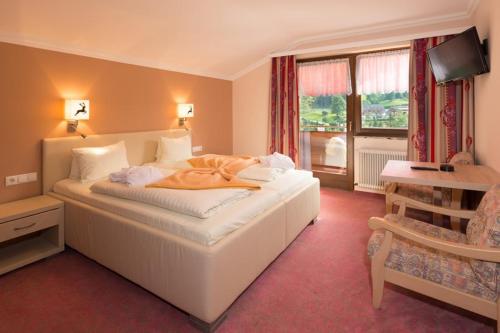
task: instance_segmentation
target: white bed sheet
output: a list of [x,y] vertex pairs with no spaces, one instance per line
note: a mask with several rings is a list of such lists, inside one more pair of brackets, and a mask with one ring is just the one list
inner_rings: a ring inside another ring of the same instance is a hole
[[89,187],[94,183],[87,183],[83,184],[77,181],[69,179],[61,180],[54,185],[54,192],[85,203],[95,207],[141,222],[153,227],[196,242],[203,245],[210,245],[214,244],[225,236],[248,222],[256,216],[277,204],[302,188],[314,182],[311,172],[298,170],[290,170],[274,181],[261,184],[263,189],[253,192],[251,196],[244,198],[233,204],[220,210],[216,215],[206,219],[202,219],[178,213],[168,210],[139,202],[128,200],[91,192]]

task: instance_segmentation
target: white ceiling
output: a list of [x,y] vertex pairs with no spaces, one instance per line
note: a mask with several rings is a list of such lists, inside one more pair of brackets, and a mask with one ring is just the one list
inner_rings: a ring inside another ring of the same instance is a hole
[[135,64],[228,79],[273,52],[320,38],[345,34],[357,29],[367,30],[389,24],[395,27],[399,24],[424,24],[431,21],[462,19],[470,15],[478,0],[260,0],[30,0],[2,1],[0,3],[0,41],[4,41]]

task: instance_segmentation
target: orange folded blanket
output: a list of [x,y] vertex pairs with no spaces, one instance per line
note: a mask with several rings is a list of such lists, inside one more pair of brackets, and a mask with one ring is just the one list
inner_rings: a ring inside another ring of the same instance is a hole
[[240,171],[252,165],[259,163],[258,159],[248,156],[231,156],[210,154],[199,157],[193,158],[187,161],[194,167],[191,169],[183,169],[164,179],[146,186],[146,187],[161,188],[195,190],[205,189],[228,188],[237,188],[260,189],[260,185],[250,182],[240,180],[236,175]]

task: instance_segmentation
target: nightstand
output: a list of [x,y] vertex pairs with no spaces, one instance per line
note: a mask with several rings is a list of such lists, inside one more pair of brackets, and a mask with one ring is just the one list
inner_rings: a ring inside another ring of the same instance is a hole
[[64,250],[64,206],[63,202],[48,196],[39,196],[31,198],[12,202],[4,204],[0,204],[0,275],[20,267],[60,252]]

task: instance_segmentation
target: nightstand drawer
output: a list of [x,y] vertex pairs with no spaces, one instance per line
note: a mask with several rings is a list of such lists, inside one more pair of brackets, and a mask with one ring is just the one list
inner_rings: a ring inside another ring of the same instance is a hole
[[22,218],[0,224],[0,242],[15,238],[24,235],[51,227],[59,224],[62,218],[63,210],[60,208],[51,210]]

